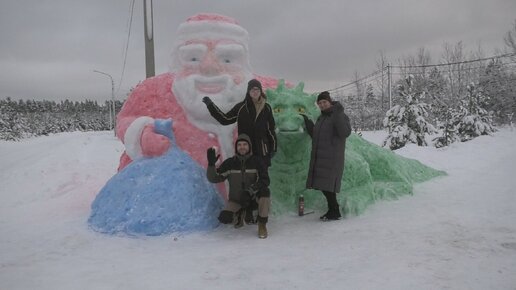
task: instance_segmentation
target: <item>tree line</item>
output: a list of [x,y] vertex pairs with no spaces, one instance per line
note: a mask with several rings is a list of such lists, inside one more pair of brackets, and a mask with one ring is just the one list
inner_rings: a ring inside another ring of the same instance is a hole
[[[13,100],[8,97],[5,99],[0,100],[0,140],[11,140],[15,141],[29,137],[47,135],[53,133],[80,131],[93,131],[110,130],[110,101],[100,104],[96,101],[89,100],[81,101],[74,101],[66,100],[58,102],[45,100],[38,101],[34,100]],[[119,101],[115,101],[115,112],[119,111],[123,103]]]
[[[409,120],[415,129],[415,120],[421,122],[421,117],[426,121],[424,126],[427,134],[438,134],[433,145],[440,147],[459,140],[464,141],[469,140],[478,133],[489,134],[493,126],[512,124],[516,106],[516,21],[504,38],[506,46],[504,50],[499,50],[496,56],[486,57],[481,48],[468,52],[461,41],[454,44],[445,43],[439,60],[434,62],[428,50],[421,48],[413,55],[409,55],[397,60],[394,66],[382,52],[377,62],[377,70],[363,78],[356,72],[354,81],[331,90],[333,95],[343,103],[355,130],[376,130],[387,127],[393,140],[386,140],[391,149],[399,148],[403,143],[394,136],[402,131],[408,136]],[[423,146],[422,136],[414,137],[409,141]],[[405,124],[403,131],[399,126],[401,118]],[[406,116],[412,110],[413,116]]]

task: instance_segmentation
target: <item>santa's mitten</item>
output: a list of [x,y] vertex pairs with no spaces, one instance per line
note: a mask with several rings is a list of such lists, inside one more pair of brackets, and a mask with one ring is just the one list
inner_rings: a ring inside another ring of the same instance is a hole
[[141,147],[143,156],[148,157],[155,157],[160,156],[166,153],[170,146],[170,141],[168,137],[161,134],[156,133],[154,124],[147,124],[144,129],[141,136]]

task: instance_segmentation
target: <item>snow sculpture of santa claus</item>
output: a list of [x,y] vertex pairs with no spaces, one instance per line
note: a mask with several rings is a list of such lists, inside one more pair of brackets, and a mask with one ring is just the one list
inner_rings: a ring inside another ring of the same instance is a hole
[[222,160],[234,154],[233,143],[236,125],[222,126],[211,116],[202,101],[203,96],[208,96],[218,105],[221,110],[226,112],[245,97],[247,82],[254,77],[261,82],[264,88],[277,87],[277,80],[269,77],[258,76],[252,73],[249,60],[248,41],[248,32],[230,17],[214,14],[198,14],[187,19],[178,29],[178,38],[174,46],[169,72],[144,80],[131,93],[117,117],[117,135],[125,146],[125,151],[120,158],[119,171],[134,160],[162,156],[171,146],[169,138],[156,132],[154,125],[157,119],[172,119],[172,129],[176,138],[178,147],[189,155],[202,167],[207,167],[206,149],[212,146],[219,147]]

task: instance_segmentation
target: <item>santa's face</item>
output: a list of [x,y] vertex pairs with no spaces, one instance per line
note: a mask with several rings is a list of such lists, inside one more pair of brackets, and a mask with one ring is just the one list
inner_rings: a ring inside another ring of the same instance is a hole
[[181,106],[186,110],[188,115],[197,121],[206,122],[215,122],[208,113],[201,99],[205,96],[209,96],[222,111],[226,112],[239,102],[243,100],[246,92],[246,83],[252,76],[249,66],[247,49],[242,45],[232,40],[190,40],[179,46],[175,52],[175,67],[171,68],[176,74],[173,90]]

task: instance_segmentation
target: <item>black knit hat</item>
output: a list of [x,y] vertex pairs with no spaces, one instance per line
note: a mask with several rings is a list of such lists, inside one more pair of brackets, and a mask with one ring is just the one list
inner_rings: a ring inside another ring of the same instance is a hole
[[320,102],[318,101],[325,99],[323,100],[328,100],[326,101],[332,102],[332,100],[328,91],[324,91],[320,93],[317,98],[317,102]]
[[248,83],[247,92],[249,93],[252,88],[257,87],[261,90],[259,91],[263,91],[261,83],[257,80],[255,79],[251,79]]

